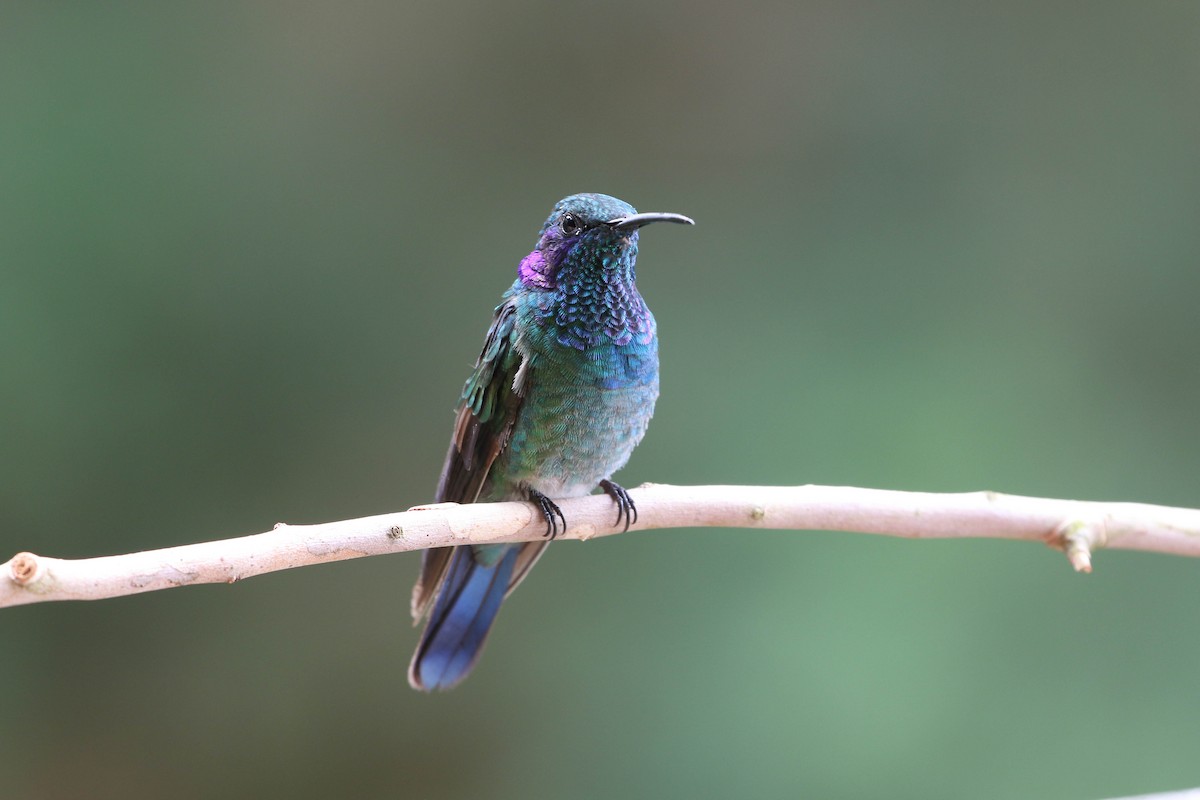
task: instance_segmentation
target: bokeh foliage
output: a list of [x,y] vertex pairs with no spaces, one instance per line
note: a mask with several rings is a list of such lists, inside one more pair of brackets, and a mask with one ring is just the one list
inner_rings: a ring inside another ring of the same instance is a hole
[[[639,273],[662,334],[663,394],[655,421],[622,482],[837,484],[945,491],[977,489],[1194,506],[1199,503],[1200,291],[1200,6],[1189,3],[333,3],[62,4],[13,0],[0,9],[0,209],[0,543],[63,557],[114,553],[400,509],[430,499],[459,390],[496,302],[554,200],[573,191],[608,191],[643,209],[688,213],[698,227],[647,229]],[[983,541],[916,543],[850,535],[671,531],[555,546],[503,615],[479,671],[456,693],[426,698],[408,690],[403,673],[416,637],[406,618],[416,557],[377,558],[94,604],[55,604],[0,611],[0,766],[6,798],[341,797],[666,797],[1092,798],[1200,784],[1198,563],[1160,556],[1101,552],[1094,576],[1073,576],[1062,557],[1034,546]]]

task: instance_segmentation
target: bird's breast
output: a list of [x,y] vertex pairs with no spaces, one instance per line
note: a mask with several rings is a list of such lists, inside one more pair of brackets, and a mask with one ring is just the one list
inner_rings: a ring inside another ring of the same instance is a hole
[[522,487],[531,487],[552,497],[584,496],[625,464],[645,433],[658,395],[658,378],[656,341],[639,346],[598,348],[589,352],[572,351],[563,358],[536,356],[525,379],[525,397],[506,450],[493,467],[493,495],[518,497]]

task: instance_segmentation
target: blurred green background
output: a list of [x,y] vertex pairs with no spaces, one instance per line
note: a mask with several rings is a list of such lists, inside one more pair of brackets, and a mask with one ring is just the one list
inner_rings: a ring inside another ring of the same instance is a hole
[[[656,418],[621,482],[835,484],[936,491],[993,491],[1198,506],[1200,361],[1200,5],[1185,2],[964,4],[956,3],[42,3],[8,1],[0,12],[0,332],[3,444],[0,466],[0,559],[24,549],[59,557],[118,553],[402,509],[431,499],[455,405],[495,304],[555,200],[574,191],[607,191],[643,209],[689,213],[699,225],[646,231],[639,283],[659,322],[664,384]],[[416,639],[406,608],[418,557],[375,558],[91,604],[50,604],[0,611],[0,773],[9,798],[420,797],[1096,798],[1200,784],[1200,564],[1183,558],[1105,551],[1087,578],[1042,546],[985,541],[919,543],[845,534],[686,530],[556,545],[508,605],[479,669],[457,692],[430,697],[411,692],[403,674]]]

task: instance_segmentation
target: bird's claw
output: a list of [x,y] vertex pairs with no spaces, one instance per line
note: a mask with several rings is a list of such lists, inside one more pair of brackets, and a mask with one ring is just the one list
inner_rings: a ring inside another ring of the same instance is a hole
[[538,506],[546,523],[546,531],[545,536],[552,540],[556,538],[560,533],[564,533],[566,529],[566,521],[559,507],[549,497],[534,489],[530,488],[528,491],[529,501]]
[[625,521],[623,531],[628,531],[630,525],[636,523],[638,519],[638,514],[635,503],[625,488],[606,478],[600,482],[601,488],[612,497],[618,507],[617,512],[617,517],[614,527],[620,525],[623,516]]

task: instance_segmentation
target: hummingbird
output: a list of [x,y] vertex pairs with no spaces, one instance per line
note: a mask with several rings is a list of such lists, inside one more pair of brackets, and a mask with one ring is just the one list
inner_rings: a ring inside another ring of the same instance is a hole
[[409,669],[409,684],[421,691],[449,689],[461,682],[475,665],[504,598],[524,579],[551,541],[566,530],[566,520],[554,499],[585,496],[600,488],[613,498],[617,508],[616,525],[636,523],[637,509],[627,490],[611,480],[644,436],[659,392],[656,322],[634,283],[640,228],[654,222],[694,223],[690,218],[675,213],[639,213],[627,203],[605,194],[576,194],[560,200],[542,226],[535,248],[518,263],[516,280],[501,298],[473,372],[464,385],[450,444],[436,491],[436,502],[526,501],[535,505],[547,527],[543,539],[526,543],[453,546],[426,550],[412,597],[414,624],[429,616]]

